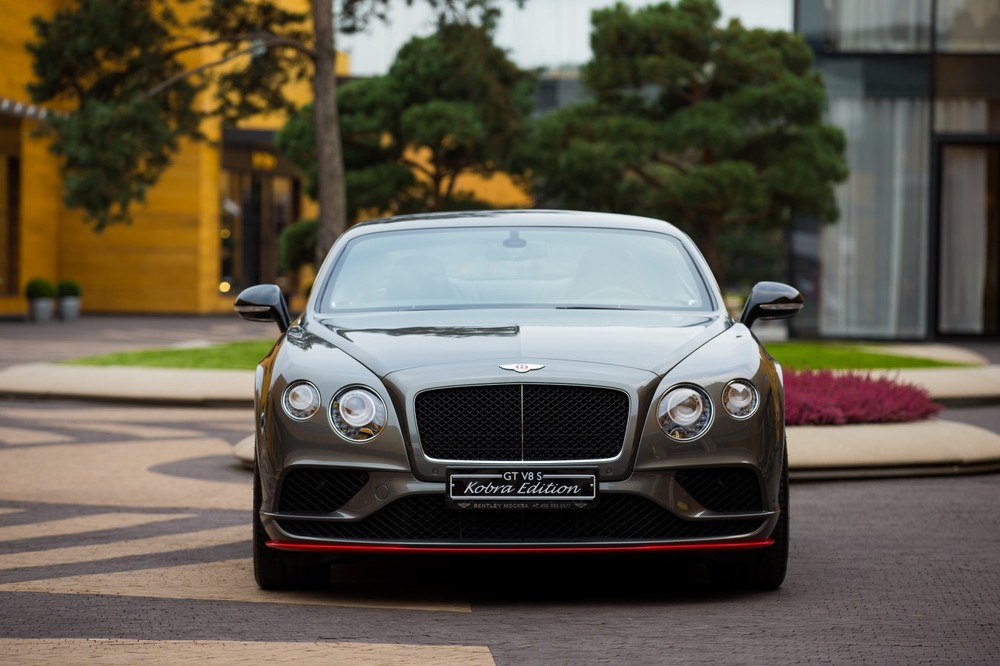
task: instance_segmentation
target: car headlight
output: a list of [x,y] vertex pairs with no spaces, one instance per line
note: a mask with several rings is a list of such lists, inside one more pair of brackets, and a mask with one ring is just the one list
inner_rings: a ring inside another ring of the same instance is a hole
[[352,441],[363,441],[371,439],[378,435],[385,426],[387,419],[387,411],[384,403],[378,395],[369,389],[356,387],[344,390],[335,397],[330,408],[331,422],[340,435]]
[[671,438],[680,441],[695,439],[703,434],[711,424],[713,411],[711,402],[705,391],[689,386],[673,388],[660,399],[657,410],[657,416],[661,429]]
[[734,380],[723,389],[722,399],[725,410],[734,418],[742,420],[748,418],[757,410],[759,403],[759,395],[756,389],[751,383],[744,380]]
[[287,386],[282,395],[281,403],[284,411],[291,418],[297,420],[305,420],[313,416],[317,411],[321,403],[321,398],[318,389],[308,381],[295,381]]

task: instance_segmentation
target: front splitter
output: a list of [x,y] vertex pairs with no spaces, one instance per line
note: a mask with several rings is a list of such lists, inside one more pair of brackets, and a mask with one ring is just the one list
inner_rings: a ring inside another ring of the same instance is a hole
[[306,543],[283,541],[268,541],[266,546],[279,550],[305,552],[346,553],[414,553],[437,554],[532,554],[555,553],[609,553],[642,552],[709,552],[756,549],[768,547],[774,544],[774,540],[769,538],[749,541],[727,542],[709,542],[666,544],[650,544],[590,546],[411,546],[372,544],[334,544]]

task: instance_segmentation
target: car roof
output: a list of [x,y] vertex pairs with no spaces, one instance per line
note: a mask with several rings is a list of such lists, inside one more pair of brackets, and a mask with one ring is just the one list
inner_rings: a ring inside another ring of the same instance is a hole
[[683,237],[684,233],[668,222],[652,218],[612,213],[561,210],[521,209],[473,211],[416,214],[376,219],[353,225],[347,233],[352,236],[384,231],[389,227],[403,229],[421,229],[458,227],[509,226],[617,228],[652,231]]

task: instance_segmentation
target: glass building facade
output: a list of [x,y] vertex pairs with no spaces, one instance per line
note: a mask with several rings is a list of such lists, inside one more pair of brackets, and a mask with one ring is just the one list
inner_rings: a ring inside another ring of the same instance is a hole
[[850,178],[837,188],[840,221],[826,226],[801,219],[791,238],[793,277],[817,308],[797,325],[799,334],[835,337],[918,339],[952,336],[1000,336],[1000,208],[1000,3],[993,0],[796,0],[795,25],[813,50],[828,91],[830,121],[845,130]]

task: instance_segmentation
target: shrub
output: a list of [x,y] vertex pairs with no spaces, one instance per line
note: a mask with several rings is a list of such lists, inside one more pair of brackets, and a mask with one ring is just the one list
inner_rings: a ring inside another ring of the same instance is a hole
[[315,219],[303,219],[284,228],[279,235],[278,242],[279,268],[282,273],[297,271],[301,266],[314,262],[317,233],[317,223]]
[[32,279],[27,283],[25,292],[28,299],[53,298],[56,296],[56,287],[50,280],[43,278],[37,277]]
[[914,421],[928,418],[940,412],[940,406],[932,402],[928,393],[921,387],[867,374],[822,371],[797,371],[785,370],[784,377],[786,400],[786,424],[791,425],[832,425],[854,423],[886,423]]
[[70,297],[80,297],[82,292],[80,284],[76,281],[71,279],[67,279],[59,282],[56,288],[57,295],[59,298]]

